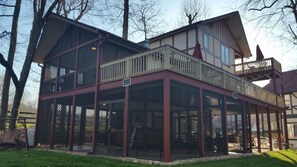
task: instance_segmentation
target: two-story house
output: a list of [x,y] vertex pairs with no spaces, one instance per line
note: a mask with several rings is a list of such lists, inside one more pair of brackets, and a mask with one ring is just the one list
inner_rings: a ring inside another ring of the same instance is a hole
[[[235,59],[242,59],[251,55],[241,20],[238,11],[203,21],[174,30],[153,38],[149,39],[149,48],[142,47],[143,43],[137,44],[107,32],[54,14],[50,14],[39,42],[34,61],[42,65],[42,71],[39,102],[35,141],[36,145],[46,146],[52,149],[59,149],[81,151],[114,156],[162,160],[166,162],[181,159],[200,157],[227,155],[231,152],[245,153],[255,151],[261,152],[267,150],[282,149],[282,134],[286,135],[285,121],[279,120],[285,116],[284,99],[257,86],[239,76],[235,72],[261,68],[244,65],[235,66]],[[203,60],[197,58],[192,55],[199,42]],[[274,65],[268,64],[264,67],[274,70]]]

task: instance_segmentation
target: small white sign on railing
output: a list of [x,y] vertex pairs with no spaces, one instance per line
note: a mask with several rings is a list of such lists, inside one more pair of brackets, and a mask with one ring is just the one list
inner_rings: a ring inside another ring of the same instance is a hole
[[131,85],[131,78],[127,78],[122,80],[122,85],[123,87],[127,87]]

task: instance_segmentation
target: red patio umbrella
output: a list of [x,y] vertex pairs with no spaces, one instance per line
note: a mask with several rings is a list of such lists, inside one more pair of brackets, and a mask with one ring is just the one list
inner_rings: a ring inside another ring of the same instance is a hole
[[259,46],[260,45],[257,45],[256,50],[256,57],[257,55],[256,59],[257,61],[265,59],[264,58],[263,53],[262,52]]
[[197,57],[195,58],[203,60],[202,52],[201,51],[201,47],[199,46],[201,46],[198,40],[197,42],[193,53],[193,57]]

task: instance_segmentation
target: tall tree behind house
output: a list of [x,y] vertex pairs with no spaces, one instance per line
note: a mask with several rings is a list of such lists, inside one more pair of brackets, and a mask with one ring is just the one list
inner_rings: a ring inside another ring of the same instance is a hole
[[[16,87],[16,91],[14,97],[11,115],[11,119],[9,125],[9,129],[15,129],[16,124],[15,120],[18,116],[18,112],[21,101],[25,87],[30,71],[33,58],[38,41],[44,24],[45,24],[46,18],[48,14],[56,9],[57,12],[66,17],[68,17],[72,11],[71,16],[77,16],[71,19],[79,20],[86,12],[90,10],[90,7],[94,1],[92,0],[69,1],[63,0],[56,0],[47,4],[48,1],[44,0],[34,0],[32,3],[33,18],[32,23],[32,28],[31,28],[29,41],[23,66],[22,67],[19,79],[13,79]],[[10,76],[16,76],[14,71],[4,58],[2,54],[0,58],[0,63],[8,69],[10,69]],[[58,10],[59,7],[64,10]],[[76,6],[73,2],[77,3]]]

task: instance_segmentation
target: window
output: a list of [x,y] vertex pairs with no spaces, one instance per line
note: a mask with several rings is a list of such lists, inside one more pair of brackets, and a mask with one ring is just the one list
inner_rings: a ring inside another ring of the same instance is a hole
[[94,67],[96,66],[97,58],[97,43],[93,43],[79,49],[78,54],[78,70],[83,70],[87,68]]
[[205,48],[209,48],[208,37],[208,35],[206,34],[204,34],[203,39],[203,43]]
[[56,78],[57,76],[57,58],[56,58],[52,60],[51,60],[46,63],[45,68],[44,81],[50,80]]
[[221,45],[221,59],[222,63],[227,64],[225,65],[229,65],[230,64],[229,60],[230,62],[229,57],[230,59],[229,48],[224,45]]
[[79,73],[78,75],[77,82],[79,84],[83,84],[83,73]]
[[76,52],[74,51],[72,52],[71,52],[61,56],[60,59],[60,69],[59,76],[63,76],[74,72],[75,68],[75,66]]

